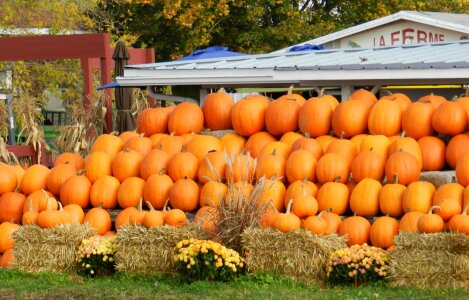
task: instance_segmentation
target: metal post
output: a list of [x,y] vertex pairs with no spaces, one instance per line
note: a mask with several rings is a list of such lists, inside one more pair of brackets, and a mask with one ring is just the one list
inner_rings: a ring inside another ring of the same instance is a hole
[[8,112],[8,123],[9,127],[8,132],[9,137],[8,140],[10,145],[16,145],[15,126],[15,119],[12,105],[13,97],[11,94],[7,94],[6,97]]

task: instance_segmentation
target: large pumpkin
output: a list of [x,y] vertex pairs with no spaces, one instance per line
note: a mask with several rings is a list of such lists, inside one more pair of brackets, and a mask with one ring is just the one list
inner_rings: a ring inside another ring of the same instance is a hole
[[124,209],[133,206],[137,206],[142,198],[144,189],[145,181],[138,177],[128,177],[121,183],[118,192],[117,198],[119,206]]
[[392,217],[400,217],[404,212],[402,208],[402,203],[403,195],[407,187],[398,183],[398,179],[395,178],[394,182],[389,182],[383,186],[379,193],[379,206],[380,210],[383,215],[388,215]]
[[435,108],[431,103],[425,102],[414,102],[409,105],[402,115],[402,128],[406,133],[406,135],[415,139],[418,139],[424,136],[429,136],[433,135],[434,131],[432,124],[432,119],[435,109]]
[[129,148],[125,148],[125,149],[119,152],[114,159],[111,164],[112,174],[116,178],[122,183],[126,178],[131,177],[138,177],[140,174],[140,169],[143,158],[142,154],[136,151]]
[[262,149],[268,144],[276,141],[278,140],[274,137],[268,132],[264,131],[260,131],[255,133],[248,138],[244,146],[244,150],[248,153],[254,158],[258,157]]
[[274,136],[280,136],[287,132],[295,132],[298,128],[298,117],[301,106],[297,101],[289,99],[278,99],[270,103],[266,111],[265,122],[268,133],[269,132]]
[[406,95],[402,93],[391,93],[388,95],[383,96],[378,100],[390,100],[395,102],[399,104],[403,112],[412,102],[412,100]]
[[430,94],[422,96],[416,101],[419,102],[430,103],[436,109],[442,104],[446,102],[447,100],[445,97],[431,93]]
[[291,153],[298,150],[305,150],[311,152],[316,160],[316,161],[319,160],[324,153],[324,151],[320,144],[316,139],[312,138],[307,134],[305,134],[305,136],[306,137],[297,139],[292,145],[291,149]]
[[112,161],[117,154],[117,153],[123,149],[124,145],[123,141],[117,136],[109,134],[103,134],[99,136],[98,136],[91,148],[91,153],[98,152],[104,152],[108,154],[110,157]]
[[373,246],[378,247],[385,249],[389,248],[394,244],[393,241],[394,237],[398,234],[399,230],[399,222],[395,219],[391,217],[387,216],[383,216],[376,219],[371,226],[370,231],[370,239]]
[[424,213],[419,211],[409,211],[403,215],[399,223],[399,231],[406,232],[410,232],[414,233],[418,232],[417,223],[420,216],[424,215]]
[[63,183],[71,176],[75,175],[77,171],[74,166],[68,163],[59,164],[50,171],[47,178],[47,189],[52,193],[57,196],[60,194],[60,190]]
[[349,138],[355,135],[367,132],[368,119],[370,108],[369,104],[363,101],[356,101],[352,100],[340,103],[334,111],[332,117],[332,128],[336,136],[341,136],[344,138]]
[[325,211],[330,209],[330,212],[333,212],[339,215],[343,215],[346,211],[348,207],[349,201],[350,192],[348,188],[345,184],[338,182],[325,182],[319,189],[316,197],[318,204],[318,211]]
[[70,204],[63,207],[64,212],[65,211],[68,212],[68,213],[70,217],[70,223],[73,224],[83,224],[85,219],[85,214],[83,210],[79,205],[75,204]]
[[204,184],[210,181],[216,181],[220,182],[225,180],[225,172],[227,163],[225,157],[225,152],[219,151],[213,151],[215,152],[210,152],[201,160],[197,176],[198,182]]
[[379,211],[379,193],[382,187],[381,183],[375,179],[369,178],[365,178],[358,183],[353,190],[350,197],[350,208],[356,215],[370,217],[377,215]]
[[293,201],[291,200],[288,205],[285,213],[281,213],[277,214],[277,215],[274,222],[273,223],[273,227],[281,232],[285,233],[299,229],[301,227],[301,223],[300,218],[295,215],[291,212],[291,208]]
[[90,201],[92,206],[96,207],[100,206],[105,209],[111,209],[116,207],[118,203],[117,201],[117,197],[120,185],[120,183],[118,179],[112,176],[104,176],[97,179],[93,184],[91,188],[90,195]]
[[256,160],[251,157],[250,155],[246,154],[238,154],[240,155],[231,156],[227,158],[227,167],[225,172],[226,176],[227,183],[233,183],[239,181],[247,181],[249,182],[253,180],[255,173]]
[[456,176],[459,183],[463,186],[469,186],[469,152],[463,155],[458,161],[456,165]]
[[465,109],[462,103],[453,101],[445,101],[436,109],[432,117],[432,126],[438,133],[452,136],[463,133],[466,129],[467,123],[467,117]]
[[112,159],[110,155],[104,152],[96,152],[88,155],[85,160],[85,176],[89,179],[91,183],[95,182],[98,178],[104,176],[108,176],[112,174]]
[[26,197],[22,193],[14,192],[7,192],[0,196],[0,222],[7,222],[7,221],[19,224],[21,223],[23,212],[23,208],[26,201]]
[[286,162],[285,169],[286,176],[289,183],[291,183],[297,180],[302,180],[307,179],[311,181],[316,181],[316,166],[317,162],[315,157],[311,152],[304,150],[298,150],[291,153]]
[[177,135],[182,135],[187,133],[196,132],[201,132],[204,128],[204,115],[201,108],[197,104],[188,102],[184,102],[177,105],[175,109],[170,113],[168,121],[168,131]]
[[276,211],[284,211],[286,205],[284,204],[285,200],[286,188],[284,184],[280,181],[276,180],[271,180],[267,179],[259,196],[257,206],[259,207],[266,206],[270,203],[274,207]]
[[203,160],[206,155],[210,152],[215,151],[223,151],[223,146],[219,140],[215,137],[210,135],[195,135],[189,142],[185,144],[186,151],[192,153],[196,156],[199,161]]
[[[376,152],[380,154],[386,159],[388,156],[390,143],[390,139],[384,135],[366,135],[359,139],[360,143],[359,150],[359,152],[370,151]],[[352,141],[353,143],[353,138]]]
[[377,98],[374,93],[365,89],[359,89],[355,91],[350,95],[350,100],[356,100],[364,102],[370,107],[371,107],[377,102]]
[[9,222],[4,222],[0,224],[0,253],[4,253],[8,250],[14,248],[14,240],[12,236],[12,235],[16,230],[20,228],[21,227],[17,224]]
[[229,132],[220,137],[219,139],[222,145],[223,150],[229,155],[236,155],[240,154],[244,147],[246,140],[245,138],[238,134],[233,132]]
[[150,176],[144,184],[143,194],[143,198],[145,202],[150,202],[152,206],[156,209],[162,209],[164,206],[168,198],[170,189],[174,183],[168,175],[162,173],[160,174],[154,174]]
[[142,159],[140,166],[140,177],[146,180],[153,174],[157,174],[161,172],[166,172],[169,161],[169,155],[165,152],[159,149],[153,149]]
[[399,151],[407,152],[413,155],[417,160],[420,170],[422,169],[423,165],[422,152],[418,143],[414,138],[403,136],[398,136],[393,139],[390,143],[388,150],[388,156],[396,152],[401,152]]
[[71,224],[70,215],[67,211],[64,211],[62,206],[59,202],[59,210],[52,210],[48,209],[43,211],[39,213],[37,223],[38,221],[38,225],[42,228],[51,228],[66,224]]
[[458,161],[464,154],[469,152],[469,133],[464,133],[466,134],[460,134],[453,137],[451,139],[447,145],[446,152],[446,160],[449,166],[453,169],[455,169]]
[[382,181],[384,177],[384,170],[386,159],[383,155],[374,151],[364,151],[359,153],[353,161],[351,166],[351,170],[353,178],[356,182],[358,182],[366,178],[372,178],[377,180]]
[[446,146],[444,142],[440,138],[433,136],[426,136],[418,139],[418,143],[420,147],[422,155],[422,171],[439,171],[444,169],[446,162]]
[[459,214],[454,215],[450,220],[448,223],[448,227],[450,231],[462,233],[468,235],[469,233],[469,216],[467,213],[469,209],[469,205],[466,205],[463,211]]
[[336,139],[329,144],[325,152],[324,151],[325,154],[332,153],[337,153],[346,158],[350,166],[357,155],[358,153],[356,147],[353,142],[349,141],[351,140],[346,139],[338,138],[340,139]]
[[[138,137],[132,137],[127,140],[124,145],[124,149],[123,150],[127,149],[131,149],[139,153],[143,156],[144,156],[151,150],[153,146],[153,142],[150,138],[141,136],[136,136]],[[118,152],[121,153],[122,151]]]
[[413,212],[418,211],[424,213],[428,211],[432,204],[433,196],[435,192],[435,188],[433,184],[429,182],[425,181],[416,181],[409,184],[403,194],[402,203],[402,208],[404,212],[413,211]]
[[316,137],[328,134],[330,130],[333,110],[331,106],[327,101],[319,99],[315,99],[311,98],[302,106],[299,112],[298,118],[298,122],[299,128],[302,133],[307,134],[312,137]]
[[58,156],[54,163],[54,167],[55,167],[60,164],[69,164],[74,166],[76,170],[80,170],[84,168],[85,164],[85,161],[82,156],[78,153],[76,153],[64,152]]
[[207,206],[219,206],[220,202],[226,197],[228,189],[227,185],[221,182],[214,181],[210,181],[205,183],[200,190],[200,194],[199,201],[200,207]]
[[18,184],[18,178],[16,174],[15,169],[9,165],[8,164],[0,163],[0,195],[1,195],[7,192],[12,192],[17,188]]
[[398,179],[398,183],[405,185],[407,185],[415,181],[419,180],[420,176],[420,168],[417,160],[412,154],[405,152],[395,152],[389,156],[386,162],[385,167],[385,176],[389,182],[393,182],[396,175]]
[[371,225],[369,221],[363,217],[359,216],[353,216],[344,219],[340,225],[337,233],[341,236],[347,236],[347,244],[349,247],[356,244],[360,245],[364,243],[369,243]]
[[262,131],[265,125],[265,117],[266,111],[270,101],[266,97],[262,96],[249,96],[238,101],[233,107],[231,113],[231,118],[233,129],[239,134],[243,136],[250,136],[257,132]]
[[29,167],[25,172],[23,176],[20,184],[20,188],[22,192],[26,195],[28,195],[34,192],[42,189],[46,189],[47,185],[47,178],[50,172],[50,170],[45,166],[40,164],[36,164]]
[[368,128],[371,134],[390,136],[398,134],[401,130],[401,126],[402,110],[400,105],[396,102],[389,100],[380,100],[371,108],[368,119]]
[[260,157],[257,161],[257,165],[255,173],[258,180],[263,177],[270,178],[275,178],[280,180],[284,180],[285,174],[285,169],[286,161],[284,157],[277,155],[275,150],[268,155]]
[[137,133],[143,133],[146,137],[150,137],[152,135],[156,133],[165,133],[167,130],[169,115],[170,111],[166,108],[162,107],[158,107],[154,108],[148,108],[140,112],[137,118]]
[[174,154],[179,153],[184,145],[184,140],[181,136],[177,136],[173,134],[169,135],[161,138],[156,145],[155,148],[159,149],[167,153],[169,159],[172,159],[171,158]]
[[90,195],[92,184],[86,176],[78,175],[73,175],[68,178],[62,185],[60,192],[60,200],[64,206],[68,204],[77,204],[83,208],[88,208],[90,201]]
[[174,182],[179,179],[187,177],[187,178],[196,179],[199,167],[199,160],[193,153],[184,151],[174,155],[169,162],[168,167],[168,174]]
[[444,222],[442,218],[438,215],[437,214],[433,214],[433,210],[439,207],[437,206],[434,206],[430,207],[427,213],[420,216],[417,222],[417,228],[419,232],[424,233],[434,233],[443,231],[444,226]]
[[176,181],[172,186],[169,191],[169,202],[172,208],[179,209],[185,212],[190,212],[196,210],[199,204],[199,197],[200,191],[199,187],[196,182],[191,179],[187,178],[181,178]]
[[343,156],[337,153],[329,153],[322,156],[318,161],[316,167],[316,172],[317,180],[321,183],[336,181],[338,177],[338,182],[344,183],[349,180],[350,172],[350,164],[348,160]]
[[203,102],[202,106],[202,110],[204,115],[205,127],[214,130],[223,130],[232,128],[231,121],[231,112],[234,102],[232,98],[224,89],[220,89],[215,93],[211,93],[206,96]]
[[[304,195],[302,194],[311,195],[315,198],[318,192],[318,186],[314,183],[310,181],[306,180],[297,180],[297,181],[290,183],[285,193],[284,203],[283,208],[287,206],[290,200],[293,199],[299,195]],[[278,209],[279,211],[284,210],[282,209]]]
[[112,227],[112,224],[111,217],[108,211],[104,209],[99,207],[95,207],[90,210],[86,215],[83,223],[87,223],[97,231],[97,234],[102,235],[108,231],[110,231]]

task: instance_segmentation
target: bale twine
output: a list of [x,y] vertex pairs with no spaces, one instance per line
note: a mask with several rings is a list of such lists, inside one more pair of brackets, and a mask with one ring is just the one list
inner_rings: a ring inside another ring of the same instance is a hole
[[12,234],[15,245],[14,250],[14,260],[11,267],[28,272],[60,272],[76,270],[76,262],[77,252],[82,240],[91,237],[97,233],[90,225],[72,224],[68,224],[52,228],[47,228],[43,229],[36,225],[28,225],[22,226]]
[[170,273],[175,272],[175,265],[173,261],[173,254],[174,248],[179,241],[192,238],[199,239],[208,239],[207,233],[199,226],[193,223],[189,223],[182,227],[165,226],[155,227],[148,229],[139,225],[130,225],[120,228],[116,235],[116,240],[117,250],[115,255],[116,263],[116,269],[121,272],[149,274],[150,273]]
[[390,267],[388,279],[393,286],[404,286],[422,288],[443,287],[454,288],[469,287],[469,236],[458,233],[435,233],[431,234],[411,233],[400,233],[395,237],[394,242],[396,246],[394,250],[390,253],[389,260]]
[[284,275],[308,282],[322,283],[326,278],[326,265],[327,261],[334,251],[347,247],[346,246],[345,238],[334,234],[323,235],[319,236],[305,230],[298,230],[288,233],[284,233],[271,229],[250,228],[252,229],[246,229],[242,236],[243,248],[246,259],[247,267],[249,271],[265,271]]

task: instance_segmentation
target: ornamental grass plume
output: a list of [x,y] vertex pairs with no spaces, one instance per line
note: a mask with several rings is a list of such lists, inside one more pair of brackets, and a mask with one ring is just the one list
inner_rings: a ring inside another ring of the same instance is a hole
[[175,246],[173,259],[176,263],[177,271],[189,282],[200,280],[219,281],[227,281],[232,279],[245,270],[245,263],[243,258],[235,250],[227,248],[219,243],[209,240],[188,239],[181,241]]
[[115,265],[114,256],[116,252],[115,236],[101,236],[97,235],[87,239],[83,239],[78,251],[77,260],[79,270],[79,274],[95,277],[95,276],[111,274],[115,271]]
[[384,250],[378,247],[370,246],[365,243],[361,245],[355,245],[335,251],[330,258],[327,265],[327,280],[329,284],[336,285],[342,285],[362,283],[383,280],[387,275],[389,267],[388,262],[388,253]]

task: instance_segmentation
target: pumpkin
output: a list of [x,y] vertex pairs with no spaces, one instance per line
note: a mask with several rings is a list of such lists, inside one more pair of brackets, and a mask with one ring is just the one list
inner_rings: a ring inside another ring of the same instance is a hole
[[219,206],[220,202],[226,197],[228,189],[227,185],[223,183],[216,181],[210,181],[205,183],[200,190],[199,203],[200,207],[207,206]]
[[[153,143],[151,139],[147,137],[139,136],[135,137],[133,137],[127,140],[125,144],[124,145],[124,149],[122,150],[130,149],[135,151],[139,153],[143,158],[153,147]],[[122,151],[118,152],[121,153]],[[116,159],[115,157],[114,160]]]
[[465,110],[467,118],[467,129],[469,129],[469,92],[467,88],[466,90],[466,94],[456,99],[456,102],[458,102],[462,104]]
[[324,135],[316,138],[316,139],[321,146],[323,150],[323,152],[325,152],[330,143],[336,139],[336,137],[329,135]]
[[34,209],[32,202],[32,201],[29,197],[26,201],[28,209],[26,210],[28,211],[23,212],[21,223],[22,224],[24,225],[37,224],[38,214],[39,216],[39,211],[35,210]]
[[398,179],[396,177],[393,183],[388,183],[383,186],[379,193],[378,202],[379,200],[379,206],[380,210],[383,215],[388,215],[392,217],[400,217],[404,212],[402,208],[402,201],[403,195],[407,187],[398,183]]
[[456,176],[459,183],[463,186],[468,186],[469,184],[469,152],[468,152],[461,156],[456,165]]
[[329,153],[322,156],[318,161],[316,167],[316,174],[318,182],[322,183],[335,181],[339,177],[339,182],[344,183],[349,180],[350,172],[350,164],[348,160],[343,156],[337,153]]
[[279,213],[275,219],[274,223],[273,224],[273,228],[274,228],[284,233],[285,233],[299,229],[301,226],[301,222],[299,217],[292,213],[291,214],[291,209],[293,201],[294,200],[291,200],[288,205],[285,213]]
[[435,188],[433,184],[429,182],[425,181],[416,181],[409,184],[403,194],[402,203],[402,208],[404,212],[411,211],[417,211],[425,213],[431,208],[433,196],[435,192]]
[[156,133],[152,135],[148,138],[152,141],[152,149],[157,148],[157,146],[159,142],[163,137],[167,137],[169,135],[165,133]]
[[137,210],[133,212],[129,215],[129,224],[134,225],[143,225],[143,223],[144,219],[148,212],[148,211],[143,210],[143,207],[142,198],[141,198],[137,207]]
[[302,180],[307,179],[311,181],[316,181],[316,166],[317,162],[315,157],[311,152],[304,150],[298,150],[291,153],[286,162],[285,167],[285,172],[288,182],[293,182],[297,180]]
[[295,198],[300,195],[311,195],[315,198],[318,192],[318,188],[316,184],[310,181],[306,180],[297,180],[297,181],[290,183],[285,193],[284,201],[284,205],[281,206],[282,209],[276,206],[277,207],[279,211],[283,211],[283,207],[284,209],[288,204],[290,200]]
[[182,140],[183,138],[183,144],[186,146],[191,140],[192,142],[192,139],[198,136],[200,136],[199,134],[191,132],[192,133],[188,133],[181,135]]
[[143,221],[143,225],[147,228],[162,226],[164,225],[165,221],[165,214],[161,211],[155,210],[151,204],[150,202],[146,202],[146,204],[150,209],[151,210],[145,214]]
[[371,225],[369,221],[363,217],[359,216],[350,216],[352,217],[345,218],[340,225],[337,233],[341,236],[346,236],[347,241],[347,245],[350,247],[356,244],[360,245],[369,242],[370,236]]
[[387,216],[383,216],[376,219],[371,226],[370,231],[370,240],[373,246],[383,248],[381,249],[386,249],[394,245],[393,241],[394,237],[398,234],[399,230],[399,222],[395,219],[391,217]]
[[326,211],[324,212],[323,210],[322,218],[327,221],[328,227],[327,233],[338,233],[339,228],[342,222],[342,218],[337,214],[333,212]]
[[371,109],[368,118],[368,128],[370,133],[376,135],[381,135],[390,136],[398,134],[401,130],[401,126],[402,110],[401,106],[396,102],[389,100],[384,99],[377,102]]
[[155,148],[163,151],[167,153],[169,159],[171,159],[173,155],[179,153],[184,145],[184,141],[182,137],[171,134],[160,139]]
[[224,151],[225,152],[229,155],[236,155],[240,154],[244,147],[246,141],[245,138],[238,134],[233,132],[228,132],[219,138],[221,144]]
[[14,260],[14,254],[13,249],[9,249],[3,253],[0,258],[0,267],[6,268],[10,267]]
[[34,192],[27,197],[27,201],[25,203],[23,207],[23,213],[29,210],[30,210],[29,203],[30,199],[31,203],[33,210],[40,212],[47,209],[48,205],[50,210],[57,210],[58,208],[58,204],[53,194],[44,190],[40,190],[35,192]]
[[316,160],[316,161],[320,159],[324,153],[324,152],[320,144],[316,139],[310,137],[306,132],[305,137],[297,139],[292,145],[290,154],[298,150],[305,150],[311,152]]
[[58,166],[60,164],[68,164],[74,166],[77,171],[83,169],[85,166],[85,161],[82,156],[78,153],[63,152],[56,159],[54,163],[54,167]]
[[289,87],[287,94],[282,95],[276,100],[286,100],[295,101],[301,106],[305,104],[306,100],[302,95],[297,93],[293,93],[293,87],[294,87],[293,85]]
[[9,222],[4,222],[0,224],[0,253],[4,253],[8,250],[14,248],[14,240],[12,236],[15,231],[21,227],[17,224]]
[[418,143],[421,150],[422,156],[422,171],[439,171],[444,169],[446,162],[446,146],[444,142],[440,138],[432,136],[426,136],[418,139]]
[[331,123],[333,110],[331,106],[327,101],[319,99],[310,98],[306,102],[299,110],[298,119],[298,124],[300,131],[304,134],[308,134],[312,137],[316,137],[328,134],[331,128]]
[[401,152],[399,151],[407,152],[413,155],[417,160],[420,170],[422,169],[423,165],[422,152],[417,140],[414,139],[410,137],[406,137],[404,131],[401,136],[394,138],[392,142],[390,144],[388,150],[388,157],[392,154],[396,152]]
[[190,152],[186,152],[184,147],[181,152],[174,155],[171,159],[168,164],[168,174],[174,182],[179,179],[187,177],[187,178],[194,179],[197,177],[199,166],[199,160],[194,154]]
[[20,185],[20,189],[23,194],[28,195],[34,192],[42,189],[46,189],[47,185],[47,178],[50,172],[50,171],[46,166],[38,164],[34,164],[27,169],[26,170],[22,178]]
[[22,178],[25,172],[25,170],[21,165],[17,164],[10,165],[13,167],[13,168],[17,177],[18,184],[17,187],[20,188],[20,184],[22,180]]
[[453,232],[457,232],[462,233],[468,235],[469,233],[469,216],[467,213],[469,209],[469,205],[466,205],[463,211],[459,214],[454,215],[449,221],[448,224],[448,229]]
[[379,211],[379,193],[382,187],[381,183],[375,179],[369,178],[365,178],[356,185],[352,192],[350,196],[350,208],[356,215],[361,216],[371,217],[377,215]]
[[122,140],[117,136],[110,134],[101,134],[103,135],[99,135],[93,144],[91,148],[90,153],[101,152],[107,153],[112,161],[116,155],[124,148],[124,144]]
[[412,100],[406,95],[402,93],[390,93],[389,95],[385,95],[380,98],[379,101],[384,100],[390,100],[395,102],[399,104],[403,112],[412,102]]
[[137,137],[141,135],[135,131],[125,131],[121,133],[120,133],[118,137],[121,139],[125,146],[126,141],[127,143],[127,140],[133,137]]
[[231,119],[233,128],[239,135],[244,136],[250,136],[257,132],[262,131],[265,126],[265,117],[267,108],[270,102],[267,97],[261,96],[257,96],[253,95],[242,99],[235,103],[231,111]]
[[227,183],[233,183],[239,181],[247,181],[249,182],[253,180],[255,172],[256,160],[251,157],[250,155],[246,154],[241,154],[233,156],[227,157],[227,167],[225,172],[226,176]]
[[103,209],[111,209],[116,207],[118,203],[117,199],[118,197],[118,192],[120,187],[120,183],[118,179],[112,176],[104,176],[97,179],[92,185],[90,192],[90,201],[92,206],[96,207],[101,205]]
[[196,135],[187,143],[185,145],[186,150],[191,153],[195,155],[199,161],[203,160],[206,155],[210,152],[217,151],[222,151],[223,147],[220,141],[216,137],[209,135]]
[[281,156],[285,161],[287,160],[289,156],[291,151],[291,147],[287,144],[283,142],[279,141],[273,141],[275,142],[270,142],[264,146],[262,148],[259,153],[257,157],[258,160],[269,155],[273,152],[275,151],[276,155]]
[[211,130],[224,130],[232,128],[231,121],[231,110],[234,105],[234,101],[232,97],[222,88],[215,93],[209,93],[205,98],[202,105],[202,109],[205,123],[205,127]]
[[416,233],[418,232],[417,223],[420,216],[424,215],[424,213],[419,211],[409,211],[403,215],[399,223],[399,231]]
[[63,205],[72,204],[77,204],[83,208],[88,208],[90,201],[90,195],[92,184],[86,176],[78,175],[73,175],[68,178],[63,184],[60,191],[60,200]]
[[440,216],[443,220],[445,222],[449,221],[454,215],[461,214],[462,210],[461,202],[456,199],[452,198],[448,198],[439,202],[438,207],[433,211]]
[[419,180],[420,176],[420,168],[417,160],[412,154],[405,152],[395,152],[389,156],[386,162],[385,167],[385,175],[388,181],[392,182],[396,175],[398,179],[398,183],[405,185],[408,185],[413,182]]
[[318,205],[317,201],[313,196],[309,195],[300,195],[295,198],[293,198],[293,200],[291,208],[291,212],[300,218],[305,218],[309,216],[313,216],[317,214],[318,210]]
[[370,107],[377,103],[377,97],[371,92],[367,90],[363,89],[359,89],[355,91],[350,95],[350,100],[356,100],[361,101],[365,103]]
[[82,208],[77,204],[68,204],[70,205],[65,205],[63,208],[63,210],[69,213],[70,219],[70,223],[73,224],[83,224],[85,219],[85,214]]
[[58,204],[60,209],[56,210],[47,209],[39,213],[37,223],[38,221],[38,225],[42,228],[51,228],[56,227],[60,225],[69,224],[71,223],[70,216],[68,212],[63,210],[62,204],[59,202]]
[[419,102],[429,103],[436,109],[442,104],[448,101],[447,100],[447,99],[442,96],[436,95],[435,96],[432,92],[431,94],[425,95],[421,97],[416,101]]
[[[363,134],[359,134],[354,136],[350,138],[350,141],[355,145],[357,149],[357,153],[361,152],[361,144],[364,139],[370,135],[364,133]],[[369,149],[373,147],[364,147],[364,151],[367,150],[365,151],[371,150]],[[386,149],[386,154],[387,152],[387,147]]]
[[165,152],[159,149],[153,149],[147,153],[143,158],[141,162],[139,172],[142,179],[146,180],[153,174],[157,174],[161,172],[166,172],[169,161],[169,155]]
[[263,228],[273,228],[273,225],[277,216],[278,212],[273,205],[271,205],[263,211],[261,213],[259,219],[259,223],[262,229]]
[[382,181],[384,177],[384,170],[386,159],[383,155],[377,152],[371,151],[365,151],[358,154],[353,161],[351,165],[351,171],[353,179],[358,182],[366,178],[372,178],[377,180]]
[[434,131],[432,124],[432,119],[435,109],[435,108],[431,103],[427,102],[414,102],[409,105],[402,115],[402,128],[406,133],[407,136],[416,139],[418,139],[424,136],[429,136],[433,135]]
[[210,181],[216,181],[220,182],[225,180],[225,172],[227,163],[225,157],[225,152],[219,151],[208,152],[204,159],[200,161],[200,165],[198,169],[197,177],[199,183],[204,184]]
[[349,198],[350,192],[348,188],[345,184],[338,182],[338,178],[335,182],[327,182],[322,185],[319,189],[316,197],[318,204],[318,211],[324,211],[329,210],[339,215],[343,215],[346,211],[348,207],[349,202]]
[[218,207],[209,206],[205,206],[200,208],[195,215],[193,220],[195,224],[200,224],[203,229],[212,237],[216,237],[220,220],[220,215]]
[[305,219],[303,223],[303,228],[312,232],[317,235],[322,235],[328,233],[329,227],[327,220],[323,219],[322,217],[324,213],[326,213],[327,212],[323,211],[316,216],[310,216]]
[[446,199],[452,199],[459,203],[462,209],[463,206],[464,208],[464,188],[465,187],[460,184],[455,182],[455,178],[453,176],[453,182],[440,185],[436,190],[433,197],[432,201],[432,205],[440,205],[440,203]]
[[140,112],[137,118],[136,123],[136,129],[138,133],[144,134],[144,136],[149,137],[154,134],[159,133],[165,133],[167,130],[169,116],[169,112],[170,112],[167,108],[163,107],[156,107],[154,108],[147,108]]
[[340,103],[334,111],[332,115],[332,129],[336,136],[340,136],[344,138],[349,138],[355,135],[367,132],[367,126],[370,107],[368,103],[361,101],[352,101],[345,101]]
[[89,179],[92,184],[100,177],[105,176],[110,176],[112,173],[112,159],[110,155],[104,152],[96,152],[88,155],[85,160],[85,176]]
[[199,202],[200,189],[196,182],[189,178],[186,177],[176,180],[169,190],[169,202],[172,208],[179,209],[185,212],[191,212],[196,210],[198,206]]
[[284,180],[285,174],[285,170],[286,160],[281,156],[277,154],[275,150],[267,156],[260,157],[257,162],[257,166],[255,172],[257,180],[263,177],[268,178],[273,178],[281,180]]
[[150,176],[147,180],[144,185],[143,194],[143,200],[146,202],[150,202],[152,206],[156,209],[163,209],[164,205],[168,198],[170,189],[174,183],[170,177],[165,174],[162,173],[158,174],[154,174]]
[[112,226],[111,216],[110,215],[108,211],[102,208],[98,207],[94,207],[88,211],[85,217],[84,221],[85,225],[87,223],[96,230],[98,235],[101,235],[111,230]]
[[360,145],[359,152],[370,151],[376,152],[382,155],[385,159],[388,157],[389,147],[390,145],[389,138],[383,135],[367,135],[362,138]]
[[424,215],[420,216],[417,222],[417,228],[419,232],[424,233],[432,233],[439,232],[443,231],[444,226],[444,222],[441,216],[432,213],[434,209],[439,208],[438,206],[431,206],[429,209],[427,214],[422,214]]
[[250,154],[253,158],[257,158],[262,149],[268,144],[276,141],[278,140],[274,137],[268,132],[264,131],[260,131],[255,133],[248,138],[244,146],[244,150]]
[[18,186],[18,177],[17,177],[15,169],[11,166],[7,164],[1,163],[0,164],[0,195],[1,195],[8,192],[13,192]]
[[120,207],[124,209],[129,207],[138,205],[139,202],[143,195],[145,183],[147,183],[144,180],[138,177],[128,177],[121,183],[118,191],[117,198],[118,203]]
[[272,102],[271,101],[266,110],[265,119],[266,130],[274,136],[280,136],[288,132],[293,132],[297,131],[298,127],[298,118],[301,106],[297,101],[283,98],[280,98]]
[[166,224],[172,226],[176,227],[180,227],[186,225],[187,223],[187,217],[184,211],[183,211],[179,209],[172,209],[168,211],[165,211],[165,220]]
[[466,186],[463,193],[463,207],[466,207],[467,204],[469,204],[469,187],[467,186]]
[[111,165],[112,175],[116,178],[122,183],[126,178],[131,177],[139,177],[140,173],[140,169],[143,158],[142,154],[132,149],[128,148],[124,148],[124,150],[120,151],[112,162]]
[[462,103],[454,101],[445,101],[436,109],[432,117],[432,125],[435,131],[440,134],[452,136],[463,133],[466,129],[467,123],[467,117],[465,109]]
[[275,180],[266,179],[258,200],[257,205],[258,207],[267,206],[271,205],[271,206],[275,207],[276,211],[283,211],[286,205],[284,204],[285,200],[286,188],[284,184],[281,181]]
[[291,150],[291,148],[295,141],[299,139],[305,137],[301,134],[296,132],[293,132],[289,131],[291,132],[286,132],[286,133],[282,135],[279,141],[284,143],[288,145],[288,152],[292,151]]
[[244,181],[238,181],[232,184],[229,184],[228,194],[226,200],[233,201],[238,201],[238,203],[243,202],[250,201],[252,193],[254,189],[254,187],[251,183]]
[[174,110],[170,113],[168,121],[168,131],[172,133],[173,131],[176,135],[180,135],[193,132],[201,132],[204,128],[204,115],[202,110],[197,104],[188,102],[183,102],[178,104]]
[[75,175],[77,171],[74,166],[68,163],[63,163],[65,164],[60,164],[55,167],[49,172],[46,183],[47,189],[53,194],[57,196],[60,194],[60,190],[63,183],[71,176]]
[[26,202],[26,197],[22,193],[14,192],[7,192],[0,196],[0,222],[7,222],[7,221],[19,224],[21,223],[23,212],[23,208]]
[[355,145],[349,140],[340,138],[331,142],[328,146],[325,152],[325,154],[331,153],[335,153],[339,154],[344,157],[348,162],[350,167],[358,153]]
[[129,219],[130,215],[134,213],[138,209],[134,206],[131,206],[131,207],[126,208],[121,211],[120,211],[115,220],[115,227],[117,231],[121,228],[125,226],[129,225]]
[[446,160],[451,169],[455,169],[458,161],[465,153],[469,152],[469,133],[465,133],[463,134],[459,134],[451,138],[447,145],[446,150]]

